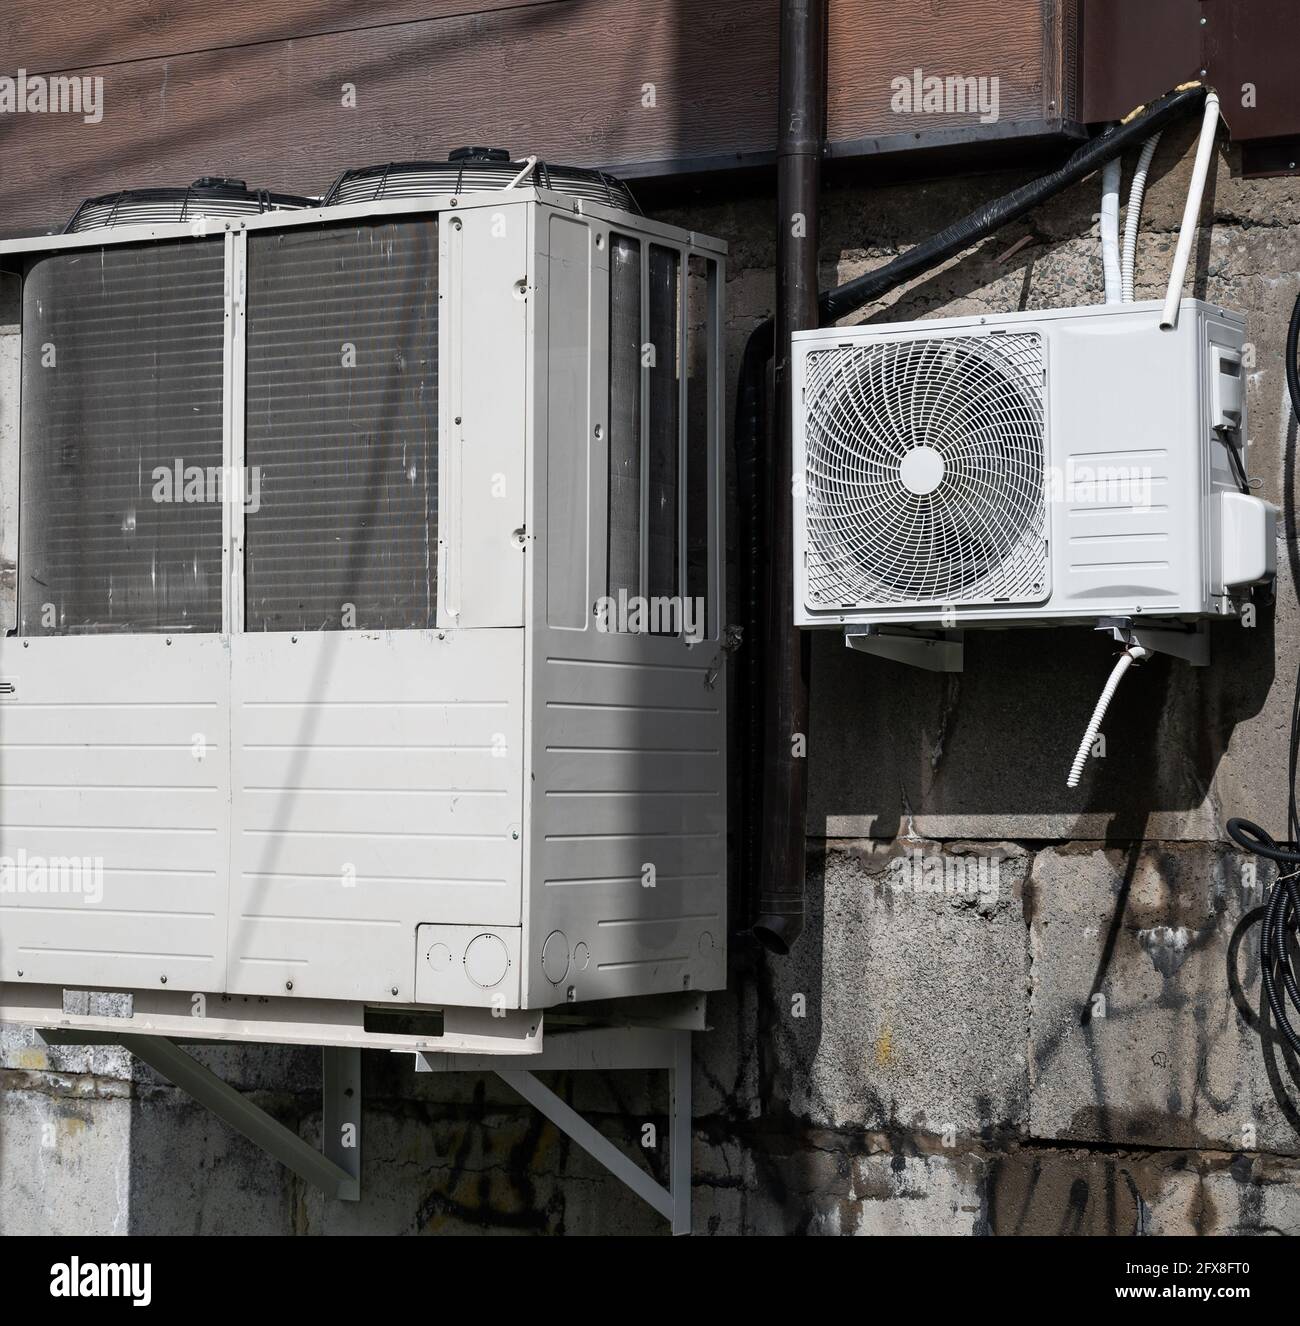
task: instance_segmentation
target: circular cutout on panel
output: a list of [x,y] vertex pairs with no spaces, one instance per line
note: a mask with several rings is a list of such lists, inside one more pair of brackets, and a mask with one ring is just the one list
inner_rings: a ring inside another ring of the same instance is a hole
[[551,984],[559,984],[568,973],[570,958],[567,937],[558,930],[552,932],[545,941],[541,959],[544,974]]
[[588,945],[584,942],[580,942],[575,946],[574,953],[574,964],[577,970],[583,971],[587,969],[590,959],[590,950]]
[[474,937],[466,948],[464,962],[466,974],[471,981],[482,988],[491,988],[503,980],[509,968],[509,954],[505,943],[496,935],[483,933]]
[[711,957],[715,949],[715,945],[713,937],[711,933],[707,931],[703,931],[700,935],[698,943],[699,950],[702,956]]
[[437,941],[429,949],[426,955],[426,959],[434,972],[441,974],[446,972],[450,969],[452,961],[452,953],[448,945]]

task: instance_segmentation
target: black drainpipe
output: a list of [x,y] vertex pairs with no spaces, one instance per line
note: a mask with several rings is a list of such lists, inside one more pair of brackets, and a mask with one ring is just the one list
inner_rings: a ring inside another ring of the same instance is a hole
[[790,620],[793,597],[793,504],[788,477],[792,472],[792,405],[789,366],[791,333],[818,326],[818,201],[825,112],[825,0],[781,0],[778,149],[777,290],[775,342],[776,448],[764,475],[769,536],[763,545],[766,592],[766,638],[764,671],[760,891],[754,934],[766,948],[787,953],[803,930],[806,825],[809,640]]

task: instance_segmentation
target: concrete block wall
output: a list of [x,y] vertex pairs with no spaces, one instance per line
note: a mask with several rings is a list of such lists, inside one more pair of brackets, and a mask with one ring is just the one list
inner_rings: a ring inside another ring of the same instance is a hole
[[[1107,753],[1069,794],[1063,773],[1109,667],[1110,648],[1085,630],[991,633],[968,640],[966,672],[945,678],[849,653],[832,633],[815,640],[810,733],[809,926],[793,957],[773,960],[734,938],[730,991],[709,1001],[713,1031],[696,1039],[694,1144],[696,1230],[706,1233],[1294,1233],[1300,1230],[1300,1082],[1261,1012],[1257,912],[1271,878],[1224,842],[1225,819],[1243,813],[1282,833],[1289,703],[1300,639],[1293,547],[1283,533],[1277,601],[1254,628],[1217,627],[1210,670],[1158,659],[1127,679],[1106,725]],[[109,1050],[46,1049],[12,1027],[0,1034],[0,1232],[663,1232],[664,1224],[492,1077],[415,1077],[403,1059],[367,1054],[362,1203],[328,1204],[128,1056]],[[1246,312],[1256,359],[1249,375],[1250,470],[1281,503],[1287,454],[1296,448],[1281,368],[1286,321],[1300,285],[1300,181],[1244,181],[1231,149],[1218,157],[1194,259],[1196,293]],[[875,321],[1094,302],[1102,294],[1094,179],[860,315]],[[824,203],[823,286],[876,266],[1026,176],[1009,173],[930,182],[828,187]],[[678,203],[663,217],[729,239],[729,383],[749,329],[773,308],[771,195]],[[308,1051],[206,1050],[209,1064],[309,1139],[319,1131],[319,1062]],[[1139,298],[1162,296],[1191,164],[1192,127],[1166,134],[1156,158],[1137,270]],[[645,1121],[665,1129],[665,1085],[648,1074],[549,1077],[611,1139],[637,1151]],[[642,1153],[662,1176],[665,1156]]]

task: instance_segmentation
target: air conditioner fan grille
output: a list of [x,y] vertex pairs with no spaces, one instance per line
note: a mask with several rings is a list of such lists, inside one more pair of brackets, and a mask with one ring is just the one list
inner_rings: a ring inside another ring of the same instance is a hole
[[808,601],[815,606],[847,608],[1038,601],[1044,598],[1047,578],[1044,473],[1044,348],[1037,332],[884,341],[835,347],[809,355],[806,388],[806,568]]

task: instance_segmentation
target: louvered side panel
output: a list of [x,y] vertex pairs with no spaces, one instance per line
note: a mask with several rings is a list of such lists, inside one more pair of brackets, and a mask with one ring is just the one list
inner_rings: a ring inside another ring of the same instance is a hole
[[[717,989],[725,985],[725,688],[720,647],[712,643],[689,648],[680,640],[596,632],[542,630],[533,649],[532,739],[526,1005],[537,1008],[572,997],[579,1001],[691,989]],[[546,967],[541,966],[541,949],[554,931]],[[553,956],[560,947],[569,957],[567,968]]]

